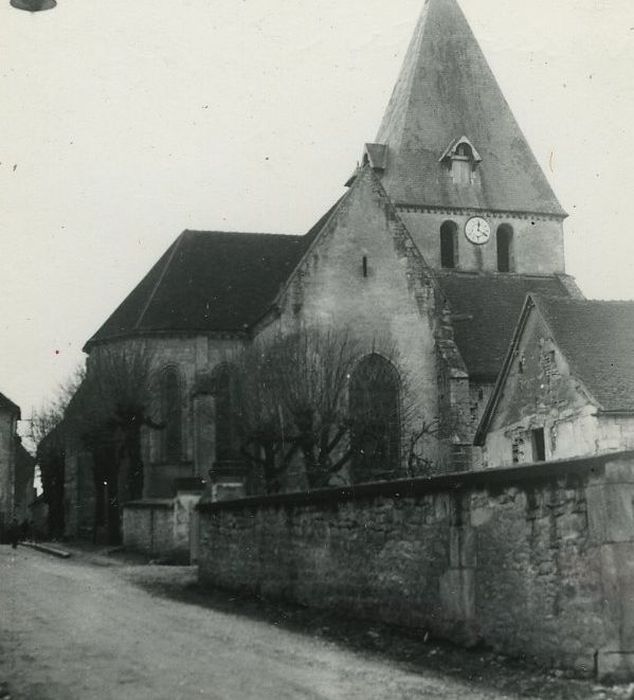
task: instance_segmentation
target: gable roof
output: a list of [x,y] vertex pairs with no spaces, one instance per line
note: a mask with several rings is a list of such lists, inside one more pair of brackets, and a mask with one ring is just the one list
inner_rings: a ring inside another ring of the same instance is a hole
[[568,296],[570,292],[558,276],[535,276],[515,274],[444,272],[436,271],[436,277],[451,306],[454,338],[472,379],[494,381],[501,368],[526,296],[532,292],[552,296]]
[[4,394],[0,393],[0,410],[6,411],[17,416],[19,420],[21,416],[20,408],[13,402],[7,397]]
[[[482,52],[456,0],[427,0],[404,61],[402,69],[378,133],[375,143],[388,145],[388,160],[382,184],[396,204],[475,208],[542,213],[566,216],[512,113]],[[481,186],[455,185],[448,168],[438,161],[449,145],[464,135],[476,148],[482,160],[478,167]]]
[[184,231],[86,344],[84,350],[88,351],[96,343],[130,336],[167,333],[244,332],[267,311],[280,289],[311,242],[321,229],[336,206],[336,204],[304,236],[210,231]]
[[617,301],[562,299],[551,299],[534,295],[533,300],[547,323],[558,346],[570,364],[571,370],[597,401],[604,412],[634,412],[634,301]]
[[634,413],[634,301],[616,301],[590,300],[567,297],[548,297],[537,294],[529,294],[525,301],[494,390],[485,409],[474,439],[474,444],[483,445],[489,425],[493,417],[517,347],[521,339],[529,313],[534,309],[541,315],[549,330],[555,343],[569,364],[571,373],[581,382],[603,412],[612,413]]

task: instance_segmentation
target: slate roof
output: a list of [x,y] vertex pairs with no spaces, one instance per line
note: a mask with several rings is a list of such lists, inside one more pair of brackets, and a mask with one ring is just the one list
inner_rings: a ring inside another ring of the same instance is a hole
[[438,272],[437,277],[441,287],[451,305],[455,340],[471,377],[486,381],[494,381],[500,370],[526,297],[531,292],[549,296],[569,296],[569,292],[560,278],[555,276],[543,277],[514,274],[483,274],[452,272]]
[[[375,141],[388,146],[387,166],[382,181],[387,192],[396,204],[460,207],[541,213],[566,216],[514,117],[480,48],[456,0],[427,0],[404,61],[403,67]],[[452,141],[467,136],[483,160],[478,167],[482,187],[455,184],[447,167],[438,161]]]
[[568,360],[572,371],[583,383],[605,411],[626,412],[634,411],[634,301],[618,301],[559,299],[547,298],[537,295],[532,297],[548,325],[558,346]]
[[87,343],[84,349],[88,351],[93,344],[121,337],[162,333],[235,332],[244,331],[262,317],[312,241],[336,207],[338,202],[303,236],[272,234],[185,230]]
[[7,411],[17,416],[19,420],[20,417],[20,408],[13,402],[9,399],[4,394],[0,393],[0,410]]

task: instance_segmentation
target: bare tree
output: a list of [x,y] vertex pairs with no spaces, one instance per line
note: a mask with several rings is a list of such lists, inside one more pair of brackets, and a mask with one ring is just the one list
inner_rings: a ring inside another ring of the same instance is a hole
[[351,457],[349,438],[351,424],[347,409],[346,394],[350,375],[361,354],[360,345],[344,331],[310,329],[295,334],[280,336],[269,342],[256,342],[235,359],[237,404],[242,436],[243,454],[251,465],[262,474],[266,492],[276,492],[281,489],[284,477],[293,463],[300,461],[310,489],[326,485],[331,476],[342,469]]
[[[418,411],[416,391],[406,372],[395,369],[400,365],[397,349],[388,341],[377,341],[369,348],[351,337],[346,331],[309,329],[293,334],[255,343],[234,359],[236,403],[243,447],[242,452],[255,473],[260,473],[266,492],[273,493],[281,490],[291,471],[299,466],[309,488],[328,486],[334,475],[346,476],[346,482],[389,479],[401,474],[417,474],[428,470],[431,462],[428,440],[437,440],[438,422],[421,420]],[[402,432],[405,425],[412,434],[403,440]]]
[[431,451],[429,448],[429,442],[437,443],[440,432],[440,421],[436,418],[430,421],[422,418],[413,430],[409,433],[407,447],[407,477],[429,476],[434,473],[436,465],[435,459],[430,456]]
[[64,421],[65,412],[70,401],[84,377],[84,368],[75,371],[68,382],[60,386],[54,398],[31,415],[29,432],[27,436],[36,447],[36,460],[39,467],[44,497],[48,507],[48,535],[54,538],[64,536],[64,497],[66,446],[66,425]]
[[144,426],[159,429],[164,427],[152,419],[150,413],[152,393],[151,377],[152,355],[147,346],[136,343],[132,345],[97,348],[89,358],[84,378],[71,400],[66,411],[66,433],[72,435],[92,456],[94,482],[99,494],[105,485],[108,538],[111,543],[119,539],[119,508],[122,495],[131,500],[141,498],[143,491],[143,464],[141,448],[141,431]]

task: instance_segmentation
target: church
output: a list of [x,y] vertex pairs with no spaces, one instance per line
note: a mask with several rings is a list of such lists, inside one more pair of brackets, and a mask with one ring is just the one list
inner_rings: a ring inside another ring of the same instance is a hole
[[[482,469],[484,440],[473,441],[499,374],[527,295],[584,299],[565,267],[562,225],[567,215],[558,201],[510,109],[456,0],[426,0],[397,82],[375,138],[360,145],[360,162],[346,183],[346,192],[304,236],[185,230],[85,345],[88,362],[104,348],[130,347],[142,343],[152,349],[156,387],[156,409],[167,428],[144,434],[144,499],[171,499],[179,481],[196,478],[237,485],[242,477],[230,434],[226,393],[220,389],[229,370],[225,358],[257,339],[288,334],[308,328],[345,329],[368,349],[360,364],[384,365],[382,391],[397,406],[404,401],[405,387],[414,411],[400,412],[401,418],[392,428],[390,456],[396,476],[420,476],[408,472],[407,446],[421,421],[436,422],[439,430],[421,446],[425,474]],[[76,455],[67,466],[67,480],[79,483],[82,459]]]

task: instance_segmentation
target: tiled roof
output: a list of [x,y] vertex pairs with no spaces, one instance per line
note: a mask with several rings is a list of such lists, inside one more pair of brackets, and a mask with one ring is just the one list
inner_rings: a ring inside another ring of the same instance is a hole
[[[402,70],[375,141],[388,146],[387,165],[382,181],[387,192],[395,203],[426,206],[462,207],[565,215],[507,103],[487,62],[456,0],[428,0],[413,36]],[[464,135],[473,144],[482,159],[478,167],[480,185],[464,185],[454,183],[448,168],[438,161],[450,144]]]
[[94,343],[119,337],[166,332],[182,332],[243,331],[260,318],[268,309],[299,260],[334,209],[336,205],[304,236],[253,233],[184,231],[85,346],[87,350]]
[[556,299],[534,296],[534,300],[552,332],[556,343],[570,364],[572,372],[579,378],[605,411],[634,411],[634,301],[612,301],[565,299]]
[[4,410],[17,415],[20,419],[20,408],[7,397],[4,394],[0,393],[0,410]]
[[455,272],[438,272],[437,276],[441,287],[451,305],[454,331],[454,337],[471,377],[493,381],[500,370],[527,294],[531,292],[549,296],[570,296],[560,278],[554,276],[544,277],[514,274],[475,274]]

